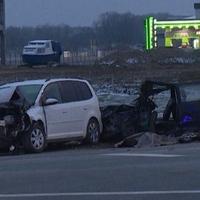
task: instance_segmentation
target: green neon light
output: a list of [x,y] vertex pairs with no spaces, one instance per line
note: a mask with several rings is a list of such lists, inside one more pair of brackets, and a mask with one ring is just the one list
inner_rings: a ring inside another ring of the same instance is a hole
[[153,44],[153,40],[154,36],[153,38],[154,33],[153,35],[154,29],[154,18],[153,17],[149,17],[149,24],[150,32],[149,30],[150,40],[150,48],[151,50],[154,46]]
[[[152,18],[154,17],[147,17],[145,21],[145,27],[146,45],[146,49],[149,50],[157,46],[157,29],[165,29],[165,32],[167,29],[172,30],[173,28],[184,29],[189,29],[190,27],[196,29],[196,30],[200,29],[200,20],[180,20],[168,21],[170,20],[164,21],[157,21],[159,20]],[[165,46],[168,47],[172,47],[173,45],[172,41],[173,37],[169,36],[166,36],[165,39]],[[182,43],[188,43],[190,37],[191,38],[196,38],[200,40],[200,38],[199,36],[191,35],[193,36],[183,37],[181,35],[180,39],[182,39]],[[173,38],[176,39],[178,38]]]
[[157,19],[154,23],[156,24],[154,25],[162,25],[160,24],[171,25],[179,24],[183,25],[187,24],[188,25],[192,24],[197,25],[198,24],[199,25],[200,24],[200,20],[181,20],[167,21],[157,21]]
[[147,38],[147,50],[150,49],[150,43],[149,30],[149,20],[147,18],[147,32],[146,30]]
[[154,46],[154,41],[153,43],[154,37],[154,18],[152,17],[148,17],[145,21],[145,28],[146,44],[146,50],[149,50],[153,48]]
[[166,21],[159,21],[154,19],[155,28],[160,28],[164,29],[168,27],[173,28],[180,28],[187,27],[185,28],[194,27],[196,29],[198,29],[200,26],[200,20],[182,20]]
[[146,38],[146,50],[149,50],[150,48],[150,35],[149,34],[150,30],[149,23],[150,25],[149,20],[149,18],[147,18],[145,22],[145,26]]
[[149,48],[149,43],[148,30],[149,30],[148,23],[148,19],[146,19],[145,22],[145,28],[146,42],[146,50],[150,49]]
[[168,28],[172,28],[170,29],[175,28],[180,28],[180,29],[185,27],[185,28],[189,27],[187,28],[192,27],[196,29],[198,29],[200,27],[200,23],[199,25],[187,25],[189,26],[183,25],[169,25],[171,26],[167,25],[161,24],[163,25],[156,25],[155,29],[156,28],[162,28],[163,29]]
[[145,30],[145,46],[147,50],[147,43],[148,45],[147,38],[148,40],[147,35],[147,28],[148,30],[147,23],[147,18],[145,21],[144,32]]

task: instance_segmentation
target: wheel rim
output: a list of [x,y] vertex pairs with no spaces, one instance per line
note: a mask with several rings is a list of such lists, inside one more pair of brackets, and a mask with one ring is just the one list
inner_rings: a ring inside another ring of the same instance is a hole
[[41,130],[37,128],[38,129],[34,129],[31,134],[31,141],[32,145],[34,148],[35,149],[41,149],[43,147],[44,143],[44,136],[42,130]]
[[97,126],[96,122],[91,122],[89,125],[88,129],[90,137],[92,143],[97,143],[99,140],[99,133],[98,124]]

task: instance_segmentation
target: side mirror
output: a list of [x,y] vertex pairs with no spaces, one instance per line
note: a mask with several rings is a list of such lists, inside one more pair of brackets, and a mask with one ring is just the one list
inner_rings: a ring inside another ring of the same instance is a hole
[[59,102],[57,99],[53,98],[49,98],[45,100],[43,104],[43,106],[55,105],[56,104]]

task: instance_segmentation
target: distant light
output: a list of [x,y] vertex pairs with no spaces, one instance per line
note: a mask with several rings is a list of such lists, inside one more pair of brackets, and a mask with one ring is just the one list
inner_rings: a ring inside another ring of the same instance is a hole
[[[149,50],[154,48],[157,47],[157,40],[158,42],[157,33],[157,29],[162,29],[166,32],[164,33],[168,32],[169,34],[175,29],[178,35],[177,34],[177,38],[182,39],[182,43],[184,43],[184,41],[187,41],[188,42],[190,37],[191,37],[191,33],[190,28],[194,30],[194,29],[199,31],[192,31],[194,32],[194,36],[192,36],[193,39],[199,37],[200,33],[200,20],[193,19],[183,20],[168,20],[164,21],[162,20],[160,21],[150,16],[146,18],[145,23],[146,43],[146,49]],[[170,34],[168,40],[169,41],[165,40],[165,43],[168,44],[168,46],[173,46],[171,37]],[[179,30],[179,31],[177,30],[178,28]]]

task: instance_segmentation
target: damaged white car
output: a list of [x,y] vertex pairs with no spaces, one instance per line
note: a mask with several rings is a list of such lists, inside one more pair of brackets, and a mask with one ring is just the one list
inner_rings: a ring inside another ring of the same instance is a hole
[[13,83],[0,86],[0,148],[8,148],[11,146],[23,146],[27,152],[35,152],[35,153],[43,151],[48,143],[73,140],[82,140],[88,143],[93,144],[98,143],[102,129],[101,115],[99,107],[99,103],[96,95],[90,84],[86,80],[72,79],[52,79],[50,80],[36,80]]

